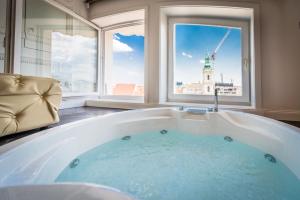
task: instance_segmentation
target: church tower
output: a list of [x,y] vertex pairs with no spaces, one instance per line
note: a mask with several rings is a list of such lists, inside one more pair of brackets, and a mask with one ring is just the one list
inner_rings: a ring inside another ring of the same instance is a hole
[[214,73],[213,64],[209,55],[208,54],[205,58],[205,61],[203,71],[203,82],[202,87],[203,85],[203,90],[202,90],[204,95],[213,95],[214,93],[215,84],[214,79]]

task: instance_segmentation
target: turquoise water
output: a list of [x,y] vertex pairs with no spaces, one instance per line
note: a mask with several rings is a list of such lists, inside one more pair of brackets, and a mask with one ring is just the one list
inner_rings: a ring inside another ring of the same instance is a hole
[[116,188],[141,200],[263,200],[300,200],[300,180],[277,159],[275,164],[264,158],[265,153],[234,140],[230,142],[219,136],[200,136],[172,131],[162,134],[158,131],[138,134],[124,140],[118,139],[99,146],[79,156],[77,162],[67,166],[57,178],[55,182],[84,182],[100,184]]

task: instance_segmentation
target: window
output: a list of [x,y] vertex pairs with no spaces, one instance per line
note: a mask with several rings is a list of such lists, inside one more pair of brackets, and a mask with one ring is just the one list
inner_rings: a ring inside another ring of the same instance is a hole
[[97,92],[98,44],[98,30],[76,18],[43,1],[37,0],[26,0],[24,3],[23,29],[21,57],[20,73],[24,75],[51,77],[60,80],[64,96],[71,96]]
[[5,44],[6,26],[6,16],[7,4],[7,0],[1,0],[0,3],[0,73],[3,73],[4,71],[6,53],[5,50]]
[[111,98],[117,98],[134,99],[134,97],[141,100],[144,95],[144,25],[143,21],[138,21],[140,22],[129,23],[115,27],[105,29],[103,34],[105,43],[104,46],[104,75],[104,97]]
[[220,102],[225,103],[235,102],[235,104],[250,105],[250,84],[249,82],[250,72],[248,68],[249,50],[249,32],[248,21],[244,20],[233,20],[200,18],[174,18],[169,18],[169,37],[170,53],[169,51],[168,97],[169,101],[203,102],[204,103],[213,101],[214,90],[217,89],[220,96]]

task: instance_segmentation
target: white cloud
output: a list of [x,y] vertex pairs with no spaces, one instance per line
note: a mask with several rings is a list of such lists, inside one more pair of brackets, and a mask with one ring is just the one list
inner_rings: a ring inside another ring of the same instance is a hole
[[133,33],[135,34],[131,33],[127,33],[124,32],[120,33],[122,36],[133,36],[140,37],[144,37],[144,34],[142,33]]
[[132,52],[133,50],[131,47],[126,44],[119,41],[120,40],[113,39],[113,51],[116,52]]
[[187,53],[183,52],[182,51],[182,56],[189,58],[192,58],[193,56]]

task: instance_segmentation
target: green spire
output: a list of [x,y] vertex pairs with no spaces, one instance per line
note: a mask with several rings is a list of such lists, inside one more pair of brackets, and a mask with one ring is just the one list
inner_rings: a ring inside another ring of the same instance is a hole
[[208,54],[205,58],[204,68],[211,68],[212,66],[211,60],[209,55]]

